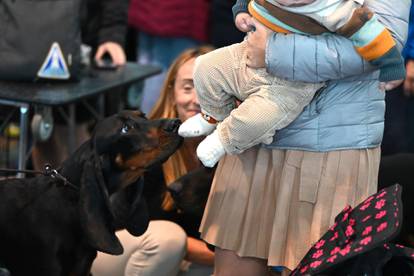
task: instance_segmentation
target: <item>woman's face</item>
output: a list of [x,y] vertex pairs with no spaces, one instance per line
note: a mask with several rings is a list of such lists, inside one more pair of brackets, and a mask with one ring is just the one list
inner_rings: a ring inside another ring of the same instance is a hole
[[177,72],[176,80],[174,86],[174,98],[179,118],[182,122],[200,112],[200,106],[195,92],[192,74],[193,74],[194,64],[195,58],[189,60],[182,65]]

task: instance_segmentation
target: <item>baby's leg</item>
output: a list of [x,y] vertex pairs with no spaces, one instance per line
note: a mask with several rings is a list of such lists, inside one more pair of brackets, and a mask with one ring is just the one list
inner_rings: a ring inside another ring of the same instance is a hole
[[235,106],[234,91],[239,90],[239,75],[240,61],[237,57],[241,55],[241,44],[233,44],[231,46],[220,48],[197,58],[193,75],[196,92],[201,106],[202,114],[198,114],[189,119],[182,124],[179,129],[179,134],[184,137],[191,137],[210,134],[215,129],[217,122],[222,120],[228,116]]
[[225,153],[240,153],[249,148],[260,143],[271,143],[276,130],[285,126],[294,120],[313,97],[315,93],[323,84],[315,84],[295,83],[282,80],[277,84],[265,85],[271,77],[269,76],[261,82],[257,82],[254,80],[261,80],[260,75],[250,83],[252,93],[235,109],[231,113],[223,122],[219,123],[217,129],[199,144],[197,151],[197,155],[200,160],[205,166],[210,167],[214,166]]
[[289,82],[280,79],[270,86],[264,86],[257,92],[253,93],[221,123],[217,126],[218,135],[227,153],[240,153],[253,146],[262,143],[268,144],[272,142],[275,131],[286,126],[296,118],[307,104],[311,101],[316,91],[324,85],[322,84],[303,83]]

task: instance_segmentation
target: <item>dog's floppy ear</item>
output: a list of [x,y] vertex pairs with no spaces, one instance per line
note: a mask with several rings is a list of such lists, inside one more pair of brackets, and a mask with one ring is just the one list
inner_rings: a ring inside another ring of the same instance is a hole
[[140,200],[135,202],[132,207],[130,211],[129,219],[128,219],[126,224],[125,227],[130,234],[135,236],[139,236],[143,234],[144,234],[148,227],[149,221],[149,217],[147,204],[145,199],[141,198]]
[[102,173],[99,168],[97,168],[92,164],[100,161],[98,160],[87,160],[84,165],[81,179],[80,196],[80,219],[83,230],[86,235],[88,243],[94,248],[99,251],[115,255],[123,254],[123,248],[115,234],[115,230],[112,223],[113,219],[109,206],[109,202],[108,193],[101,177],[97,174]]
[[94,150],[97,155],[100,155],[108,152],[112,149],[114,142],[116,138],[115,136],[111,136],[107,137],[101,137],[95,138],[94,143]]
[[148,226],[149,222],[149,214],[146,201],[142,195],[144,182],[143,177],[139,177],[141,178],[135,183],[136,189],[135,198],[133,202],[129,211],[129,216],[125,226],[128,232],[135,236],[142,235],[146,230]]
[[143,234],[146,230],[148,226],[149,222],[149,215],[146,200],[142,197],[143,183],[143,176],[140,179],[126,188],[122,190],[117,192],[111,196],[111,208],[113,212],[115,218],[116,224],[116,229],[121,229],[126,228],[129,233],[135,236],[139,236]]

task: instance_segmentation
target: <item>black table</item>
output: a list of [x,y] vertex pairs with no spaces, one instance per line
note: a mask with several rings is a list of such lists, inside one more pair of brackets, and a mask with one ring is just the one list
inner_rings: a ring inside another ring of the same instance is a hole
[[[18,163],[18,169],[25,169],[25,164],[28,135],[28,112],[31,106],[35,105],[46,106],[56,106],[69,105],[68,127],[74,134],[75,122],[75,103],[87,98],[96,97],[104,93],[116,88],[124,87],[158,73],[161,71],[159,67],[147,65],[140,65],[133,63],[127,63],[126,65],[116,70],[85,70],[79,82],[45,83],[16,82],[0,81],[0,104],[20,107],[20,129]],[[74,142],[74,137],[69,142],[69,148],[73,148]],[[19,174],[20,178],[24,175]]]

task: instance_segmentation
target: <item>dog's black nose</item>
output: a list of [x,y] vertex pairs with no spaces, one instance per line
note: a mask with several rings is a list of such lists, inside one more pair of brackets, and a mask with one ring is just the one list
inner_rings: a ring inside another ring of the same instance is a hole
[[177,132],[179,127],[181,123],[182,122],[178,119],[172,119],[174,120],[170,120],[166,121],[166,122],[163,127],[163,130],[167,132]]
[[181,192],[183,187],[182,183],[179,181],[175,181],[177,182],[174,182],[169,185],[168,184],[168,189],[173,197],[173,198],[178,196]]

